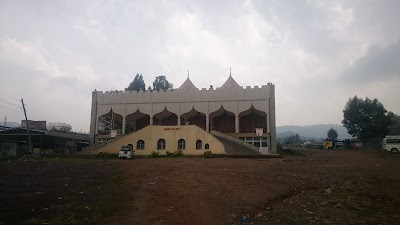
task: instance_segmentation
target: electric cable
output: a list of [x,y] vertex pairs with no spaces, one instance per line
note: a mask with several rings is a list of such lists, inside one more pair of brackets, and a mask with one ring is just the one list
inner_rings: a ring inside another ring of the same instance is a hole
[[23,112],[23,111],[11,109],[2,105],[0,105],[0,107],[11,111],[19,112]]
[[21,106],[18,104],[16,104],[6,100],[0,97],[0,101],[1,100],[6,103],[11,105],[16,106],[19,108]]

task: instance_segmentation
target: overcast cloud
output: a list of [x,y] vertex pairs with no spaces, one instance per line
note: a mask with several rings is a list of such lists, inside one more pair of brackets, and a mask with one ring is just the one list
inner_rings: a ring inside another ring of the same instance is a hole
[[73,130],[89,130],[91,94],[92,90],[123,90],[137,73],[142,73],[148,87],[157,75],[164,75],[177,88],[186,78],[189,68],[191,81],[199,88],[218,87],[227,79],[231,66],[233,76],[241,86],[261,85],[272,81],[276,86],[277,125],[305,125],[325,123],[340,123],[344,106],[347,100],[355,95],[379,99],[389,111],[400,114],[400,24],[400,0],[321,1],[317,0],[293,1],[258,0],[236,1],[227,0],[215,1],[92,1],[88,0],[82,1],[0,1],[0,121],[6,114],[9,121],[19,121],[24,118],[17,99],[23,98],[27,105],[29,119],[71,123]]

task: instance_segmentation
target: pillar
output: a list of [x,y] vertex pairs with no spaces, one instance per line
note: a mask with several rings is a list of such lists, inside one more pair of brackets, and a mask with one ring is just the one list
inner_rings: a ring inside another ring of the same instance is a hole
[[235,133],[239,133],[239,118],[238,114],[235,114]]
[[127,117],[123,116],[122,125],[122,135],[126,134],[125,133],[126,125],[126,118]]
[[126,131],[125,132],[126,128],[126,104],[124,104],[123,118],[122,123],[122,135],[124,135]]
[[210,122],[209,119],[209,115],[207,112],[206,117],[206,132],[210,132],[209,123]]

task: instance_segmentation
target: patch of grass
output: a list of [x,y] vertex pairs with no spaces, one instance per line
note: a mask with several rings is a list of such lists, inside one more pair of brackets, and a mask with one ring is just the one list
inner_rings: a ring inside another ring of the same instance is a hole
[[184,155],[183,151],[181,150],[177,150],[174,152],[174,156],[176,157],[180,157]]
[[127,180],[129,178],[121,174],[115,174],[111,176],[111,180],[112,180],[114,184],[121,185],[125,183]]
[[211,158],[212,156],[212,151],[210,150],[206,150],[208,151],[205,151],[203,155],[204,155],[204,158]]
[[80,164],[82,165],[95,163],[96,161],[90,159],[80,158],[76,158],[52,157],[43,157],[38,159],[50,162],[58,162],[67,163],[76,164]]
[[306,156],[303,153],[297,150],[287,149],[280,148],[279,150],[279,147],[277,153],[280,155],[285,155],[300,156]]
[[160,157],[160,152],[156,151],[152,151],[150,154],[151,159],[152,158],[156,158]]
[[105,159],[116,159],[120,156],[116,153],[98,153],[97,155],[96,153],[96,158]]

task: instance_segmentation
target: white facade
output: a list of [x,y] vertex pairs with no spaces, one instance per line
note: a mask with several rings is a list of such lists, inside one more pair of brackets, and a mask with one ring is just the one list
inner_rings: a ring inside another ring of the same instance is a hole
[[[208,132],[215,129],[220,131],[242,139],[245,137],[256,137],[254,126],[262,126],[264,133],[261,138],[269,143],[270,153],[276,153],[276,133],[275,110],[275,92],[274,85],[270,84],[259,87],[240,87],[230,76],[225,84],[220,88],[214,89],[197,89],[191,82],[189,77],[180,88],[169,91],[104,91],[94,91],[92,94],[92,104],[90,129],[91,143],[94,143],[99,135],[99,128],[103,126],[110,130],[115,129],[119,129],[121,134],[127,133],[127,127],[132,127],[135,131],[145,126],[140,124],[139,118],[142,124],[149,125],[172,125],[197,124]],[[117,128],[105,125],[102,119],[104,115],[108,115],[108,117],[117,118],[121,121]]]

